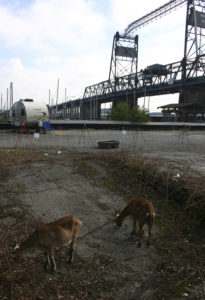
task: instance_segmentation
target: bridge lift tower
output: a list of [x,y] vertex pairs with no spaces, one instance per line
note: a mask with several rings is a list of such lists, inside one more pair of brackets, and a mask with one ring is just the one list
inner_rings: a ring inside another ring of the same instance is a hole
[[137,73],[138,59],[138,34],[134,37],[133,37],[126,35],[121,35],[117,31],[113,39],[113,42],[111,58],[109,74],[109,80],[113,80],[113,79],[117,82],[118,78],[122,76],[128,75],[133,73]]
[[[184,57],[182,61],[182,78],[184,81],[195,76],[200,76],[200,74],[204,74],[205,66],[205,0],[188,0],[187,4],[186,23],[185,32]],[[205,89],[201,89],[199,90],[186,88],[182,90],[180,94],[179,103],[191,103],[195,98],[195,103],[199,105],[205,106]],[[192,68],[188,68],[191,64]]]
[[[114,34],[112,49],[110,65],[109,76],[109,82],[113,81],[114,83],[114,87],[115,91],[116,91],[119,84],[119,78],[123,76],[127,76],[131,74],[136,74],[138,70],[138,35],[134,36],[124,35],[119,34],[119,32],[116,32],[115,36]],[[131,102],[135,104],[136,100],[133,102],[133,98]],[[117,103],[113,103],[114,105]]]

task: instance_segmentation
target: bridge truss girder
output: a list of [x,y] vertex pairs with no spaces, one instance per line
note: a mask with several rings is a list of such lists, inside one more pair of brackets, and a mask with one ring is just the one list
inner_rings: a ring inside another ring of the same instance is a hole
[[[101,82],[92,86],[86,87],[84,94],[84,101],[88,98],[97,97],[95,96],[103,98],[103,94],[106,100],[108,94],[113,94],[117,92],[132,91],[138,93],[140,90],[149,89],[155,90],[160,89],[165,86],[170,87],[170,90],[174,90],[171,87],[175,85],[177,81],[181,85],[185,84],[183,79],[182,81],[183,65],[183,61],[177,62],[165,65],[163,74],[154,74],[150,71],[145,73],[142,71],[124,76],[118,77],[118,84],[116,84],[115,80],[109,80]],[[203,68],[200,74],[196,71],[197,69],[198,61],[196,60],[192,62],[187,62],[186,68],[188,72],[186,80],[189,80],[189,82],[194,81],[194,82],[203,78],[205,79],[205,71]]]

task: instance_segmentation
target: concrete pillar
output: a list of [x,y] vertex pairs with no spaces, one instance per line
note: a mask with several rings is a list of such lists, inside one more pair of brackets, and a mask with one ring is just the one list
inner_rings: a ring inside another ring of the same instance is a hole
[[201,112],[205,112],[205,88],[200,89],[186,88],[180,93],[179,98],[179,103],[189,103],[189,104],[193,103],[198,105],[201,106]]
[[92,115],[92,102],[90,101],[88,102],[82,102],[81,108],[82,112],[81,110],[81,115],[83,120],[91,120],[93,116]]

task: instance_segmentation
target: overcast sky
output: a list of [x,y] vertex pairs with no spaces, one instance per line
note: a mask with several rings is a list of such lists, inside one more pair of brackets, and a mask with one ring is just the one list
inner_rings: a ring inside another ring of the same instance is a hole
[[[117,30],[122,34],[126,27],[132,22],[169,1],[167,0],[59,0],[0,0],[0,18],[1,22],[0,31],[0,83],[0,91],[3,97],[3,103],[6,103],[6,91],[12,81],[14,88],[14,102],[22,98],[32,98],[36,101],[48,104],[48,97],[50,88],[52,98],[55,99],[58,78],[60,82],[59,95],[59,102],[64,101],[66,88],[68,99],[82,97],[85,87],[108,79],[113,37]],[[134,33],[139,35],[139,70],[155,63],[165,64],[181,60],[183,56],[185,25],[185,6],[150,24]],[[177,95],[150,97],[150,111],[156,111],[156,107],[168,103],[175,103],[179,100]]]

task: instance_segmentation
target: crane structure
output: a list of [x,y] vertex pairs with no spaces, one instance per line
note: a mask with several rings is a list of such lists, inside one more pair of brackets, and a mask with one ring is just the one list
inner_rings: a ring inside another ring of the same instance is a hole
[[171,12],[179,7],[181,7],[188,1],[186,0],[172,0],[162,6],[161,6],[153,11],[140,18],[128,25],[126,29],[125,30],[124,34],[127,35],[132,33],[138,29],[145,26],[146,25],[155,20],[162,17]]
[[[205,0],[172,0],[128,25],[123,34],[117,32],[114,37],[113,42],[108,80],[86,87],[84,91],[83,99],[74,100],[73,106],[78,106],[79,118],[86,119],[100,119],[100,108],[102,103],[111,102],[115,105],[122,101],[126,101],[132,106],[138,105],[138,98],[145,96],[179,93],[179,106],[177,107],[179,119],[186,121],[186,115],[194,110],[195,114],[199,112],[205,114],[205,15]],[[185,5],[186,5],[186,17],[184,47],[184,55],[178,62],[170,63],[166,65],[155,64],[147,67],[143,70],[138,71],[138,46],[139,40],[136,31],[152,22]]]

